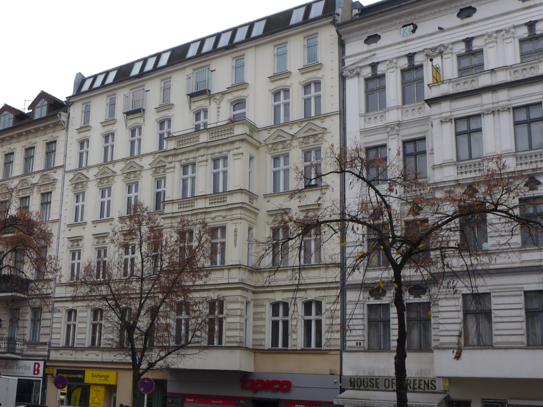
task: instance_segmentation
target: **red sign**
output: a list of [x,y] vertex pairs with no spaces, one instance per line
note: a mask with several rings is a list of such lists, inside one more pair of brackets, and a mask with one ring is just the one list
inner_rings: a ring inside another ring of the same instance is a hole
[[68,381],[66,377],[62,375],[58,375],[53,378],[54,385],[57,389],[61,390],[67,387]]
[[254,394],[259,391],[286,392],[290,390],[292,385],[291,381],[285,380],[273,380],[253,379],[249,379],[244,374],[240,380],[241,384],[241,388],[245,390],[252,390]]
[[229,406],[235,407],[236,405],[236,401],[234,400],[209,399],[207,399],[209,398],[186,398],[184,399],[185,403],[202,404],[214,405]]
[[153,380],[153,379],[145,377],[145,378],[140,379],[139,384],[138,382],[138,387],[142,393],[147,394],[149,394],[153,392],[155,388],[155,384]]

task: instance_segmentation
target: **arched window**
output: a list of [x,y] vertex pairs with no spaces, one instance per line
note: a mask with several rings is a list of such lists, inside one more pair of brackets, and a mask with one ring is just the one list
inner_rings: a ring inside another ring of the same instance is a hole
[[65,328],[65,335],[64,346],[71,347],[75,346],[76,327],[77,321],[77,310],[70,309],[66,311]]
[[273,95],[273,124],[279,124],[284,123],[290,121],[290,91],[291,90],[287,89],[277,91]]
[[167,142],[166,138],[170,136],[171,134],[171,121],[170,119],[166,119],[159,122],[158,137],[158,150],[165,150],[167,147]]
[[312,301],[308,301],[303,304],[303,318],[304,322],[303,333],[303,348],[322,348],[322,302],[314,300]]
[[33,110],[34,118],[35,119],[37,119],[45,116],[46,114],[47,106],[47,102],[43,99],[41,99],[38,103]]
[[224,309],[224,304],[223,300],[212,300],[208,302],[208,320],[207,343],[210,346],[222,346],[223,342],[223,331]]
[[303,88],[304,117],[305,118],[321,115],[321,81],[316,81],[305,85]]
[[94,309],[92,311],[91,334],[91,342],[90,346],[95,347],[102,347],[103,318],[103,309]]
[[130,136],[130,144],[129,142],[130,147],[129,156],[132,157],[136,156],[141,154],[141,148],[142,130],[142,126],[138,126],[131,129]]
[[106,134],[103,138],[103,144],[102,159],[104,163],[108,162],[113,160],[114,152],[114,150],[115,134],[111,133],[110,134]]
[[234,121],[238,121],[243,120],[246,118],[246,100],[239,100],[232,103],[232,117]]
[[208,124],[208,111],[207,109],[203,109],[194,113],[194,125],[195,131],[198,131],[202,129],[206,129]]
[[3,129],[10,127],[13,125],[13,116],[12,114],[8,112],[5,112],[0,115],[0,130]]
[[270,345],[271,348],[288,348],[289,324],[289,303],[280,301],[281,302],[275,302],[270,305],[270,334],[271,332]]
[[190,343],[189,342],[190,312],[190,303],[187,301],[182,301],[177,303],[176,315],[175,336],[175,343],[178,345]]

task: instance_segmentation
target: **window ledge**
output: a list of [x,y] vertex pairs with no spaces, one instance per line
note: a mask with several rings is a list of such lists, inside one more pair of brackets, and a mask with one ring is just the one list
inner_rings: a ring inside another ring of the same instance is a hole
[[323,67],[323,64],[318,62],[316,63],[310,64],[298,69],[301,74],[305,74],[313,72],[318,71]]
[[91,221],[92,224],[96,224],[110,222],[114,221],[114,218],[110,217],[111,218],[107,218],[94,220]]
[[87,126],[83,126],[79,128],[76,129],[76,131],[80,134],[89,132],[91,130],[92,126],[88,125]]
[[279,73],[278,73],[268,77],[268,78],[271,82],[275,82],[286,79],[290,77],[292,73],[291,71],[287,71]]
[[232,86],[227,87],[225,92],[221,92],[225,94],[230,93],[241,90],[244,90],[248,88],[249,84],[246,82],[241,82],[239,83],[230,85]]
[[107,119],[99,123],[103,126],[101,127],[109,127],[114,125],[118,121],[114,118],[110,118],[112,119]]
[[265,194],[263,194],[264,199],[265,198],[278,197],[284,196],[288,196],[294,192],[296,191],[294,190],[290,190],[286,191],[280,192],[276,192]]
[[157,107],[154,108],[156,112],[162,112],[170,110],[174,105],[173,103],[168,103],[166,104],[162,104]]
[[89,222],[85,221],[82,221],[84,222],[75,222],[66,224],[67,227],[69,228],[79,226],[84,226]]

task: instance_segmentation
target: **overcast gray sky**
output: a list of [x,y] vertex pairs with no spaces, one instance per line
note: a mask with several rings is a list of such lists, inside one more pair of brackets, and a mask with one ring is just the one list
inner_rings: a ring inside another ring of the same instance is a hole
[[[22,110],[40,91],[44,90],[63,100],[72,93],[73,80],[77,71],[87,76],[136,59],[245,22],[305,3],[311,0],[112,0],[59,0],[51,2],[40,0],[28,0],[24,2],[3,0],[2,5],[2,23],[0,27],[2,42],[2,56],[0,60],[0,106],[6,103]],[[378,0],[361,0],[365,6]]]

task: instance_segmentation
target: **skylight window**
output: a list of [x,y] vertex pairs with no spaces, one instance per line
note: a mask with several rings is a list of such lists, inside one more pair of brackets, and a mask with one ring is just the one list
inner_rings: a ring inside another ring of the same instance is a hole
[[117,70],[113,70],[115,71],[110,71],[106,80],[105,84],[107,84],[111,83],[114,79],[117,72]]
[[323,8],[324,4],[324,0],[323,0],[312,4],[311,12],[309,18],[311,19],[322,15]]
[[93,89],[99,87],[101,85],[104,78],[106,74],[105,73],[101,73],[103,74],[98,75],[96,80],[93,86]]
[[290,25],[292,25],[301,22],[302,20],[305,9],[305,6],[304,6],[294,10],[291,18]]
[[139,73],[142,65],[143,64],[143,60],[135,62],[132,70],[130,76],[133,76]]
[[144,72],[146,72],[152,69],[153,69],[154,64],[157,58],[158,57],[155,56],[148,58],[144,69]]
[[233,31],[228,31],[223,33],[222,32],[218,47],[222,47],[228,45],[232,32]]
[[187,54],[187,58],[195,55],[198,49],[200,42],[201,41],[198,41],[191,44],[189,50]]
[[240,27],[237,30],[236,36],[234,42],[238,42],[244,40],[246,36],[248,29],[248,25]]
[[216,36],[212,36],[214,37],[210,37],[205,40],[204,46],[201,53],[210,51],[212,49]]
[[157,67],[161,67],[165,65],[166,65],[167,62],[171,53],[171,51],[167,51],[167,52],[162,53],[158,64]]
[[93,77],[86,79],[86,81],[84,83],[82,90],[81,90],[82,92],[88,90],[90,87],[91,83],[93,79]]
[[261,35],[263,32],[266,20],[260,20],[255,23],[253,29],[251,36],[251,37],[255,37]]

